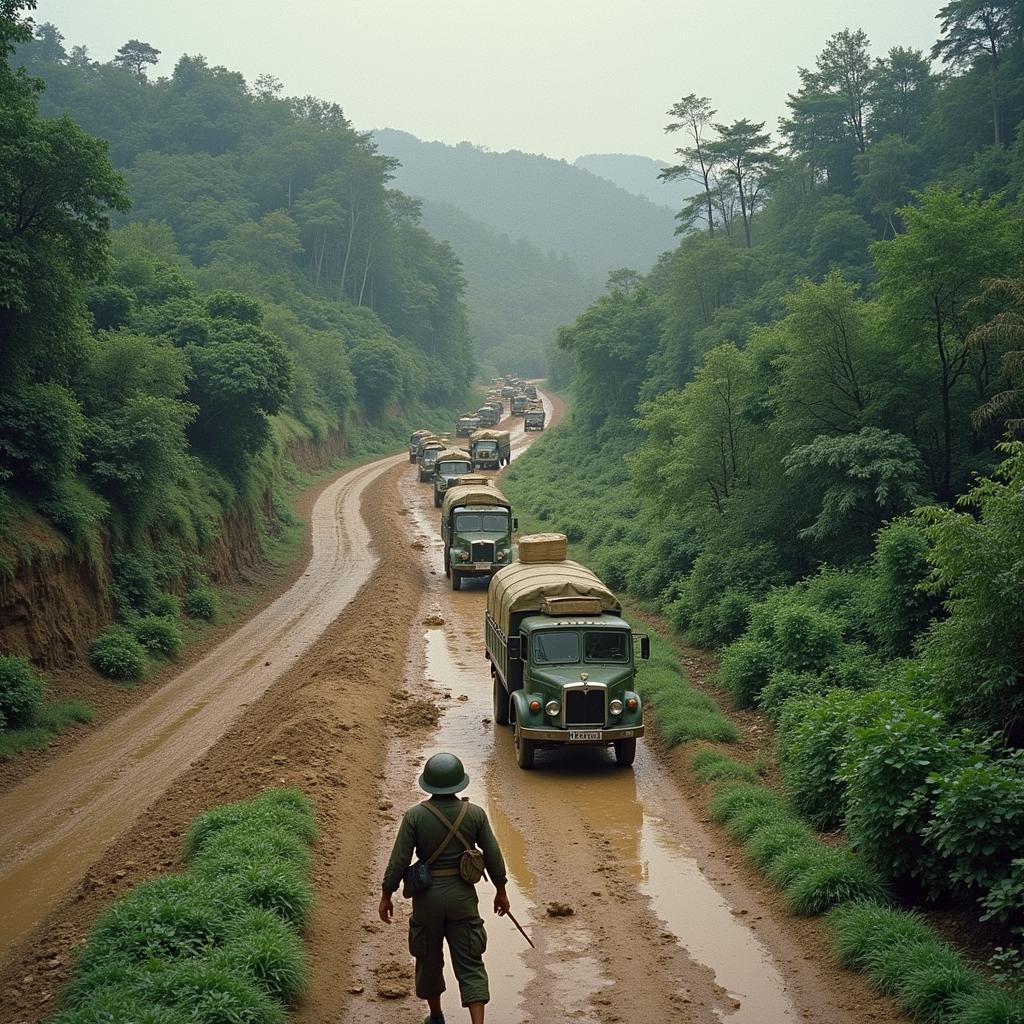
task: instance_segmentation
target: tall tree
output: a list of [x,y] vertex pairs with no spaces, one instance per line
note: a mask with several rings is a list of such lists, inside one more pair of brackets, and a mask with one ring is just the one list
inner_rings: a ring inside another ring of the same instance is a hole
[[708,131],[715,113],[708,98],[689,94],[673,105],[667,114],[674,119],[665,127],[666,133],[685,132],[689,139],[689,145],[676,149],[675,153],[683,159],[679,164],[666,168],[658,176],[665,181],[682,179],[698,185],[703,191],[703,197],[696,197],[687,204],[681,216],[686,228],[698,219],[698,209],[702,206],[709,236],[715,233],[715,192],[717,183],[715,179],[716,156],[709,149]]
[[920,50],[893,46],[885,57],[876,59],[868,96],[871,108],[870,131],[873,138],[878,140],[888,135],[896,135],[906,142],[918,141],[924,133],[926,119],[935,95],[937,83],[928,61]]
[[972,68],[980,58],[988,63],[994,145],[1002,145],[1001,102],[999,91],[999,70],[1002,57],[1016,27],[1014,17],[1018,4],[1011,0],[952,0],[939,10],[942,37],[932,48],[932,56],[957,69]]
[[145,68],[157,64],[161,51],[149,44],[136,39],[131,39],[120,47],[112,62],[116,65],[124,68],[140,78],[145,78]]
[[845,29],[830,37],[817,62],[817,79],[824,92],[842,98],[844,118],[855,140],[859,153],[866,150],[866,124],[869,107],[869,95],[873,78],[871,62],[868,51],[869,41],[867,36],[862,30],[852,31]]
[[777,151],[771,144],[771,134],[764,131],[764,122],[754,123],[747,119],[740,119],[728,125],[715,123],[714,127],[720,138],[707,146],[713,158],[721,162],[724,173],[736,188],[747,248],[752,247],[752,216],[766,198],[768,176],[778,163]]

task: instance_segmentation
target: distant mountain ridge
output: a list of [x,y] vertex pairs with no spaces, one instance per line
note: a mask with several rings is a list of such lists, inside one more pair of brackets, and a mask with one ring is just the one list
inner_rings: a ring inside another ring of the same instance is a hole
[[694,194],[697,188],[693,183],[682,181],[665,182],[658,179],[659,173],[670,165],[664,161],[641,155],[615,153],[611,154],[589,154],[578,157],[574,162],[575,166],[610,181],[626,191],[645,197],[657,205],[666,207],[674,214],[680,210],[688,197]]
[[464,142],[457,145],[423,141],[408,133],[390,128],[373,132],[380,151],[401,161],[395,184],[406,193],[429,200],[451,204],[493,230],[512,239],[524,238],[542,250],[568,253],[586,275],[603,275],[625,265],[641,271],[649,270],[661,253],[675,246],[673,211],[567,161],[516,151],[498,153]]

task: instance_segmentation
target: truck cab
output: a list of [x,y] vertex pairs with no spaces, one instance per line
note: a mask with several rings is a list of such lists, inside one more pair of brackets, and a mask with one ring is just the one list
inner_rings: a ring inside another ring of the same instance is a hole
[[421,444],[418,460],[418,478],[420,482],[427,482],[432,480],[434,473],[435,465],[438,454],[446,449],[446,445],[438,440],[429,440]]
[[480,429],[472,434],[469,440],[468,450],[473,464],[474,471],[489,469],[497,470],[510,461],[511,444],[510,435],[507,431],[500,431],[488,429]]
[[473,467],[471,458],[467,452],[456,449],[449,449],[438,452],[434,463],[433,484],[434,506],[441,507],[445,493],[448,489],[456,484],[461,476],[472,473]]
[[485,405],[478,410],[477,414],[481,427],[492,427],[497,425],[499,421],[499,415],[496,410],[489,405]]
[[477,413],[468,413],[459,417],[456,423],[456,436],[463,437],[468,437],[476,430],[480,429],[481,424]]
[[531,404],[524,415],[524,431],[544,431],[546,422],[546,413],[541,402],[538,401]]
[[517,526],[507,499],[484,478],[468,474],[446,492],[442,505],[441,526],[445,569],[453,590],[460,590],[464,578],[468,576],[489,577],[514,559],[513,532]]
[[526,561],[534,538],[520,538],[519,561],[495,574],[489,588],[485,628],[487,657],[491,664],[495,723],[514,726],[517,760],[521,768],[533,768],[537,750],[562,744],[612,746],[618,764],[627,768],[634,762],[637,739],[644,734],[642,704],[635,685],[637,660],[649,657],[649,637],[635,633],[622,617],[619,602],[597,577],[585,567],[562,558],[536,562]]
[[512,396],[511,409],[511,414],[515,416],[524,416],[527,410],[529,401],[525,393],[519,393]]

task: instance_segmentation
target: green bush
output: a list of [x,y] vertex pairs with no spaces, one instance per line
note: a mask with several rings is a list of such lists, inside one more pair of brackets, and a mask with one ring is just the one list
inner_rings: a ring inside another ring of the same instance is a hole
[[212,879],[238,889],[243,899],[252,907],[275,912],[299,930],[305,926],[313,903],[313,895],[309,884],[300,869],[272,857],[260,857],[251,853],[243,859],[221,857],[217,858],[198,858],[194,869],[200,877]]
[[1024,936],[1024,858],[1016,858],[1011,863],[1004,876],[998,879],[989,889],[980,902],[985,913],[980,920],[987,921],[994,921],[1017,930],[1018,935]]
[[189,590],[185,596],[184,603],[185,612],[191,617],[209,620],[216,618],[218,602],[216,593],[210,587],[200,586]]
[[12,655],[0,655],[0,716],[5,724],[13,729],[33,725],[43,706],[44,681],[31,667],[25,658]]
[[772,672],[768,681],[755,700],[756,705],[772,719],[778,720],[787,701],[793,697],[804,697],[821,694],[827,687],[827,682],[820,674],[809,672],[797,672],[787,669]]
[[1019,750],[996,758],[986,745],[979,744],[976,753],[967,747],[959,753],[965,763],[955,765],[947,772],[933,778],[933,812],[925,833],[929,846],[938,852],[944,863],[944,874],[952,885],[961,885],[972,891],[989,890],[1008,874],[1014,856],[1024,849],[1024,751]]
[[177,597],[169,593],[162,593],[154,600],[151,610],[152,615],[173,619],[177,619],[181,611],[180,603]]
[[912,881],[933,890],[938,886],[941,869],[938,858],[925,839],[925,830],[932,816],[934,801],[929,778],[950,769],[963,741],[952,735],[944,716],[907,698],[894,698],[870,725],[854,728],[845,749],[841,771],[846,787],[844,798],[847,835],[854,846],[888,878],[900,883]]
[[25,384],[15,388],[7,381],[0,395],[0,478],[10,472],[18,482],[38,487],[51,485],[71,475],[81,456],[81,446],[86,422],[76,398],[69,389],[51,380],[47,383]]
[[841,622],[834,616],[808,607],[793,605],[779,609],[774,622],[775,642],[772,650],[778,667],[798,672],[819,672],[838,656],[843,642]]
[[137,641],[147,650],[159,653],[173,659],[179,656],[183,647],[183,637],[177,622],[168,617],[153,614],[132,619],[128,628]]
[[747,635],[731,643],[723,652],[721,666],[722,678],[737,707],[751,707],[770,677],[775,665],[772,647],[765,641]]
[[887,897],[884,883],[878,873],[858,857],[848,851],[831,848],[818,844],[815,848],[815,856],[807,861],[802,870],[796,871],[784,888],[784,896],[789,910],[803,916],[821,914],[843,903],[867,900],[884,901]]
[[90,648],[89,659],[94,668],[102,674],[110,678],[122,680],[135,680],[143,674],[146,664],[145,649],[126,627],[114,625],[107,628],[96,639]]

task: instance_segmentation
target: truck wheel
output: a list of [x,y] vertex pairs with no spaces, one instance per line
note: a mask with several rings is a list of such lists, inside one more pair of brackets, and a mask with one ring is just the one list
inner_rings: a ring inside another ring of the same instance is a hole
[[445,573],[446,577],[450,577],[451,573],[451,568],[450,563],[448,559],[448,553],[446,550],[445,555]]
[[514,740],[518,766],[522,769],[531,769],[534,767],[537,742],[522,738],[519,727],[517,725],[514,735]]
[[632,766],[634,762],[636,753],[636,738],[614,741],[614,750],[617,764],[621,767],[627,768]]
[[460,591],[462,582],[462,573],[452,567],[451,572],[451,589],[454,591]]
[[493,717],[496,724],[502,726],[510,725],[509,704],[509,697],[498,677],[496,672],[492,672],[492,679],[493,689],[492,693]]

